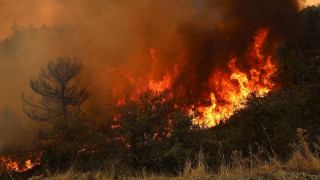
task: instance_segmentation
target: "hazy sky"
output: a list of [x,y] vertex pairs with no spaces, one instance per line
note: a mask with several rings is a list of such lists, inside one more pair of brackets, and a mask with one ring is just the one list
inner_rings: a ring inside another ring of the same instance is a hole
[[309,6],[310,5],[314,5],[320,3],[320,0],[306,0]]

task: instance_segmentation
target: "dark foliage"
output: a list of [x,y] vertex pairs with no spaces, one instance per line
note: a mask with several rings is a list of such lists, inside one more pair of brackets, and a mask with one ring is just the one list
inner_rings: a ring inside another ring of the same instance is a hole
[[124,155],[122,161],[133,167],[138,168],[148,167],[150,169],[158,171],[163,170],[171,171],[176,170],[184,164],[190,154],[193,154],[200,150],[200,142],[197,138],[200,131],[200,128],[192,124],[192,116],[188,115],[189,112],[176,108],[169,92],[156,93],[156,92],[147,91],[140,94],[138,98],[127,97],[124,103],[118,109],[118,115],[116,119],[113,132],[116,137],[121,143],[123,147],[123,151]]
[[[24,100],[36,109],[47,110],[49,115],[61,113],[53,122],[48,138],[52,144],[42,156],[43,166],[64,169],[73,164],[85,170],[114,166],[117,174],[126,173],[127,169],[140,170],[144,168],[153,172],[174,173],[181,172],[187,160],[194,162],[199,151],[204,152],[207,165],[217,169],[221,162],[223,156],[228,159],[234,150],[240,150],[245,157],[251,152],[264,150],[267,156],[272,156],[282,159],[286,159],[290,150],[289,143],[295,140],[297,127],[306,129],[312,141],[316,141],[320,132],[320,23],[320,7],[312,7],[301,12],[300,16],[306,20],[305,28],[300,38],[287,42],[282,46],[280,56],[282,61],[274,80],[279,85],[278,89],[263,97],[259,97],[254,93],[247,99],[244,109],[238,111],[227,121],[209,129],[202,128],[192,123],[193,117],[186,111],[179,107],[176,107],[169,91],[159,93],[150,91],[145,91],[136,96],[127,96],[121,104],[113,108],[114,112],[107,112],[114,117],[112,126],[98,128],[99,134],[92,132],[83,113],[77,111],[70,116],[63,111],[68,111],[68,106],[72,107],[81,104],[87,97],[83,90],[77,91],[77,85],[66,86],[79,69],[72,69],[70,76],[62,81],[58,81],[56,88],[47,83],[46,80],[53,80],[49,72],[43,70],[38,81],[31,81],[31,85],[35,91],[43,97],[39,105],[34,104],[29,98]],[[64,87],[66,92],[65,101],[55,96],[55,92],[61,92]],[[57,69],[51,67],[55,67],[54,63],[48,69],[55,77]],[[88,147],[84,152],[77,153],[84,146],[93,148],[95,153]],[[65,75],[70,70],[63,71]],[[80,101],[75,101],[78,96]]]
[[264,97],[257,97],[254,93],[249,97],[246,104],[246,108],[235,113],[227,122],[216,127],[212,128],[214,134],[216,134],[217,140],[221,142],[230,153],[234,149],[239,149],[246,153],[249,153],[249,148],[257,147],[262,148],[268,151],[270,155],[276,154],[280,158],[288,158],[289,144],[296,138],[296,128],[302,128],[307,130],[310,136],[314,141],[318,136],[320,129],[319,113],[320,111],[320,55],[320,7],[310,7],[301,12],[300,16],[305,19],[305,28],[298,39],[287,42],[281,49],[281,55],[282,61],[276,75],[274,81],[279,84],[279,89],[271,93]]
[[72,113],[72,109],[83,103],[87,98],[87,94],[85,89],[79,87],[79,82],[75,82],[75,76],[80,72],[82,65],[80,61],[76,58],[64,57],[66,58],[58,57],[56,61],[49,62],[47,65],[42,68],[38,79],[30,79],[30,85],[33,91],[40,96],[39,101],[35,100],[34,96],[30,96],[26,97],[23,92],[22,98],[25,105],[23,109],[30,119],[42,121],[48,121],[53,120],[60,112],[65,118]]
[[294,85],[309,83],[319,82],[320,78],[320,13],[320,8],[315,6],[304,9],[300,14],[300,18],[301,17],[305,20],[304,29],[301,33],[301,35],[299,38],[286,42],[281,49],[280,57],[282,60],[280,63],[280,68],[278,69],[276,81],[284,88],[290,87]]
[[270,155],[275,155],[281,158],[286,158],[290,150],[289,145],[296,137],[296,129],[299,128],[307,129],[311,137],[316,138],[320,130],[319,111],[320,113],[320,84],[309,84],[311,85],[295,86],[285,90],[279,90],[272,93],[265,97],[258,97],[253,94],[251,96],[248,100],[245,109],[239,111],[225,123],[213,128],[215,134],[229,152],[233,149],[240,149],[246,153],[249,153],[249,147],[257,147],[257,145],[268,151]]

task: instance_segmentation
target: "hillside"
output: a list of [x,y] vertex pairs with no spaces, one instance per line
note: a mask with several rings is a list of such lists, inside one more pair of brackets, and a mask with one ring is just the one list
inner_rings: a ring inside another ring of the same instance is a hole
[[[146,79],[133,76],[115,85],[115,95],[106,91],[103,97],[98,91],[98,86],[91,85],[88,92],[81,80],[89,78],[85,64],[75,57],[59,57],[43,66],[37,78],[30,79],[30,87],[35,96],[22,92],[23,110],[27,118],[46,124],[37,129],[33,151],[15,157],[22,159],[27,156],[28,160],[15,160],[11,149],[1,149],[0,179],[7,179],[165,179],[320,179],[320,6],[313,6],[291,16],[292,8],[285,12],[275,9],[275,16],[281,14],[281,21],[295,16],[296,22],[286,22],[288,27],[295,23],[296,29],[291,32],[281,29],[284,25],[274,24],[259,13],[256,18],[262,21],[241,30],[225,27],[231,36],[226,38],[224,33],[207,27],[195,28],[199,21],[193,22],[197,17],[182,25],[178,29],[188,51],[181,56],[175,52],[161,52],[159,60],[155,49],[150,49],[151,60],[157,64],[150,65],[157,70],[161,56],[172,56],[186,57],[182,63],[169,68],[182,70],[178,73],[170,73],[163,75],[163,80],[157,81],[151,78],[157,71],[152,72]],[[36,30],[32,29],[17,30],[2,46],[8,47],[23,40],[27,36],[40,38],[55,31],[55,29],[46,29]],[[239,26],[244,27],[249,23],[246,18],[253,17],[251,12],[236,20]],[[213,58],[231,57],[228,62],[223,61],[207,62]],[[129,77],[130,73],[125,74],[122,70],[109,68],[110,73],[118,73]],[[147,82],[148,88],[138,87],[143,81]],[[245,12],[251,5],[245,4],[241,11]],[[136,88],[126,85],[130,82],[135,82]],[[232,9],[236,8],[227,3],[222,5]],[[123,93],[121,88],[127,88],[127,92]],[[269,28],[260,28],[270,23]],[[208,4],[210,8],[217,4]],[[94,92],[92,99],[89,92]],[[123,77],[114,75],[115,79]]]

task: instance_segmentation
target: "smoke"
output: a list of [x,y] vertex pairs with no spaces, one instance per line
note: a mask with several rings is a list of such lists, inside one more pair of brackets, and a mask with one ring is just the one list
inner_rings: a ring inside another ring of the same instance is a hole
[[275,55],[277,46],[285,40],[294,37],[298,34],[300,25],[297,17],[297,13],[301,7],[297,0],[278,0],[274,1],[266,0],[259,1],[253,0],[222,1],[212,0],[208,0],[205,9],[194,18],[180,25],[179,32],[183,38],[184,44],[188,50],[187,60],[187,64],[182,68],[181,73],[174,85],[180,89],[176,93],[181,96],[179,99],[183,99],[182,104],[187,104],[191,105],[197,103],[199,106],[211,104],[210,93],[215,91],[209,84],[211,76],[217,69],[226,68],[229,61],[232,55],[236,55],[244,60],[241,64],[245,69],[248,64],[247,60],[243,58],[247,50],[254,40],[254,34],[261,28],[265,28],[269,29],[269,35],[264,50],[264,54],[269,55]]
[[[102,121],[109,102],[115,103],[117,99],[125,94],[128,89],[146,87],[150,79],[161,81],[166,73],[174,74],[173,88],[176,94],[177,102],[182,105],[189,105],[198,102],[205,104],[209,103],[204,97],[208,95],[210,88],[207,82],[216,68],[224,68],[232,53],[242,56],[244,51],[253,41],[252,37],[256,30],[262,27],[268,27],[270,31],[265,51],[274,55],[277,45],[285,39],[294,37],[299,26],[296,20],[296,15],[300,8],[299,0],[230,0],[226,1],[216,0],[165,0],[159,1],[141,0],[137,1],[125,0],[110,1],[92,0],[71,0],[67,1],[57,0],[36,1],[2,0],[0,4],[0,19],[4,26],[0,31],[0,78],[0,107],[14,115],[14,118],[5,118],[1,114],[0,119],[1,127],[8,127],[9,121],[15,121],[8,132],[16,132],[10,134],[0,129],[0,139],[10,139],[10,141],[1,141],[0,148],[35,148],[31,137],[28,142],[23,138],[25,134],[35,135],[40,125],[28,119],[22,112],[21,92],[25,91],[30,95],[29,79],[37,77],[41,66],[50,60],[54,60],[58,56],[76,56],[83,60],[85,68],[81,75],[82,82],[88,85],[90,97],[84,107],[90,115],[100,117]],[[158,61],[154,61],[149,52],[150,47],[155,49]]]

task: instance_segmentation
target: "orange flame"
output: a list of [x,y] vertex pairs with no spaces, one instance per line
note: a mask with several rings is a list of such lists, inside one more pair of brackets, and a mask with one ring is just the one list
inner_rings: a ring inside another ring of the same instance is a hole
[[[209,127],[216,126],[219,122],[228,118],[237,110],[244,108],[243,103],[250,93],[256,92],[258,95],[262,96],[269,92],[272,89],[273,85],[270,79],[276,70],[275,65],[272,64],[271,60],[271,56],[266,57],[261,53],[268,34],[269,29],[260,29],[254,38],[254,42],[246,55],[249,60],[248,66],[251,68],[248,74],[237,66],[238,57],[232,57],[228,64],[228,67],[231,72],[225,72],[220,70],[216,70],[211,79],[211,84],[215,90],[215,93],[211,93],[210,97],[212,105],[207,107],[201,107],[196,110],[202,115],[194,119],[194,122]],[[190,113],[192,114],[195,112],[190,109]]]
[[[271,61],[272,57],[270,56],[265,57],[262,53],[264,43],[265,43],[269,32],[268,28],[258,30],[254,38],[254,42],[248,50],[248,52],[245,56],[247,64],[249,67],[249,71],[242,70],[244,67],[239,67],[238,63],[239,59],[235,56],[230,59],[228,66],[229,71],[224,71],[220,69],[216,69],[211,77],[210,84],[213,90],[210,95],[211,102],[211,106],[203,106],[199,107],[195,110],[193,108],[188,112],[195,115],[195,111],[202,115],[194,118],[194,123],[210,127],[217,125],[221,121],[223,121],[228,118],[237,110],[244,108],[244,102],[250,93],[256,92],[260,97],[266,94],[274,87],[270,80],[276,69],[275,65],[273,65]],[[173,74],[168,73],[159,81],[149,80],[149,89],[160,92],[159,91],[170,89],[177,74],[177,71]],[[154,62],[158,61],[155,49],[150,49],[150,54]]]
[[[149,81],[149,89],[155,91],[159,92],[164,91],[171,88],[172,80],[173,77],[172,76],[170,73],[168,73],[162,77],[164,79],[160,81],[150,80]],[[153,64],[152,69],[155,69],[156,63],[158,62],[158,58],[156,56],[156,50],[150,47],[149,52],[153,61]],[[153,75],[151,74],[150,76],[152,77]],[[153,72],[152,70],[151,72]]]
[[[193,120],[195,124],[199,124],[207,127],[211,127],[219,124],[219,122],[224,121],[232,115],[238,110],[244,108],[244,103],[246,99],[250,94],[256,92],[259,96],[263,96],[272,90],[274,86],[270,79],[276,71],[276,67],[272,62],[271,54],[267,56],[263,54],[263,48],[268,36],[269,30],[268,28],[262,28],[258,30],[253,38],[253,43],[248,49],[244,56],[245,64],[241,64],[242,60],[236,55],[232,55],[229,61],[227,70],[219,69],[214,70],[208,83],[211,90],[210,97],[204,97],[211,100],[211,105],[195,106],[189,109],[189,114],[199,114],[200,116],[195,117]],[[156,49],[150,48],[149,51],[153,63],[147,80],[148,82],[146,88],[159,92],[172,89],[175,80],[179,74],[179,68],[184,65],[184,61],[185,51],[182,55],[182,59],[181,64],[175,64],[173,72],[168,70],[164,74],[161,79],[155,80],[157,76],[159,78],[155,72],[158,68],[159,59],[156,55]],[[121,105],[125,102],[120,99],[117,105]],[[137,94],[142,90],[138,88],[135,93]],[[114,126],[111,128],[115,128],[119,126]]]
[[33,169],[36,165],[40,165],[40,157],[38,157],[32,164],[32,160],[29,159],[25,161],[24,166],[21,167],[19,164],[20,164],[20,161],[13,161],[9,155],[8,158],[2,158],[1,160],[2,162],[5,166],[8,171],[24,172],[28,170]]

